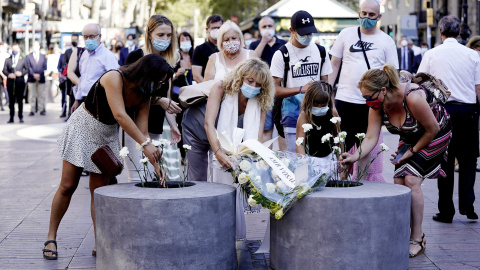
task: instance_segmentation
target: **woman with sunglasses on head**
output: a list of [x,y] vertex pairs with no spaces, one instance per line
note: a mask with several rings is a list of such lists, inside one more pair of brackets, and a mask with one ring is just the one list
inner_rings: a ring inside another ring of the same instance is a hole
[[[451,138],[451,123],[449,114],[436,100],[432,93],[421,86],[413,83],[401,83],[396,69],[389,65],[384,65],[382,69],[371,69],[364,74],[357,85],[370,108],[367,134],[361,145],[362,154],[369,154],[376,144],[383,123],[391,134],[400,134],[397,155],[392,155],[391,163],[395,165],[394,183],[411,188],[411,210],[410,257],[416,256],[424,252],[426,241],[422,228],[424,202],[421,184],[425,178],[432,178],[445,177],[445,173],[440,166],[446,162],[447,148]],[[353,155],[344,154],[342,163],[352,163],[358,160],[359,156],[358,150]]]
[[[151,16],[147,24],[145,35],[145,46],[130,53],[125,60],[125,64],[132,64],[145,55],[154,54],[162,56],[171,67],[175,67],[180,59],[180,55],[178,51],[178,42],[172,22],[165,16],[156,14]],[[168,153],[177,150],[170,148],[181,140],[181,135],[176,123],[175,114],[179,114],[182,110],[177,102],[171,100],[171,94],[172,80],[169,80],[164,87],[169,89],[164,94],[150,109],[148,128],[150,136],[154,139],[158,140],[162,138],[171,141],[171,145],[165,147],[164,151],[166,155],[172,155]],[[137,175],[134,166],[129,159],[125,159],[128,171],[128,181],[140,181]],[[169,180],[177,180],[171,179],[174,174],[179,179],[178,173],[172,173],[173,170],[179,170],[179,160],[175,167],[169,164],[165,167],[169,176]],[[170,134],[164,134],[164,119],[166,119],[170,128]],[[125,135],[125,143],[128,147],[136,143],[130,138]],[[131,160],[138,160],[141,156],[137,156]],[[177,157],[172,157],[165,160],[174,160]],[[174,73],[172,79],[176,78]]]
[[[90,178],[89,187],[91,195],[91,211],[93,223],[95,230],[94,195],[94,189],[107,185],[109,179],[104,176],[92,161],[91,156],[101,146],[108,145],[116,156],[120,160],[119,152],[121,147],[119,142],[118,125],[137,143],[143,146],[143,153],[155,167],[155,170],[160,176],[158,162],[161,156],[159,149],[152,144],[147,131],[148,115],[151,101],[165,94],[165,89],[160,87],[164,82],[169,80],[173,73],[172,69],[160,55],[148,55],[131,65],[122,66],[117,70],[110,70],[105,73],[94,83],[85,101],[71,116],[57,142],[63,161],[61,182],[52,203],[49,230],[43,253],[45,259],[54,260],[58,258],[56,238],[59,225],[67,210],[73,194],[78,186],[81,173],[83,169],[90,171]],[[95,246],[91,255],[97,255]],[[135,122],[129,115],[136,115]]]

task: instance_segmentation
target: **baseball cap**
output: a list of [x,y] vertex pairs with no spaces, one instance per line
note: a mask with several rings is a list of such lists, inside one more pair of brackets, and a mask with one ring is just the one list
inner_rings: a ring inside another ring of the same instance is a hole
[[304,35],[308,35],[312,33],[316,33],[318,32],[314,24],[314,22],[313,18],[308,12],[301,10],[299,11],[298,11],[294,14],[293,15],[291,19],[291,27],[295,30],[296,30],[298,34],[302,36]]

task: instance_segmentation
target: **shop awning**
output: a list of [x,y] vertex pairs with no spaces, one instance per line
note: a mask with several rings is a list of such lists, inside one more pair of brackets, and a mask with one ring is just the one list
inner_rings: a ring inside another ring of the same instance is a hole
[[282,0],[261,13],[261,16],[269,16],[273,18],[291,18],[293,14],[299,10],[303,10],[307,11],[311,14],[313,18],[358,18],[358,13],[350,8],[334,0]]

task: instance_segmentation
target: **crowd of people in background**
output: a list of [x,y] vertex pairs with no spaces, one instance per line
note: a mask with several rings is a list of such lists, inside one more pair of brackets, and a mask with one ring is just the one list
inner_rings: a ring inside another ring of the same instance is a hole
[[[414,43],[408,36],[402,36],[397,42],[376,26],[382,16],[377,0],[366,0],[359,6],[359,26],[344,28],[328,50],[320,44],[314,19],[307,11],[298,11],[292,16],[288,39],[277,34],[275,20],[265,15],[259,22],[257,32],[243,32],[237,24],[218,15],[211,15],[206,20],[207,39],[199,45],[188,31],[177,33],[172,21],[163,15],[152,15],[142,36],[130,33],[123,39],[111,40],[108,45],[103,44],[100,25],[86,24],[81,34],[74,33],[63,55],[57,45],[50,45],[47,53],[36,40],[32,43],[31,52],[24,53],[18,44],[0,43],[0,110],[8,103],[10,111],[9,123],[14,123],[16,104],[19,123],[23,123],[23,102],[30,104],[29,116],[46,115],[46,103],[52,101],[52,96],[61,95],[62,116],[68,122],[57,144],[63,160],[62,180],[53,202],[48,238],[43,251],[45,259],[57,259],[56,232],[81,175],[89,175],[93,206],[93,190],[100,186],[116,183],[116,179],[106,179],[88,157],[100,144],[107,144],[118,153],[120,145],[135,149],[135,145],[141,145],[153,171],[158,172],[158,159],[164,160],[167,180],[179,180],[181,165],[186,165],[191,180],[216,182],[234,185],[228,170],[233,166],[220,147],[216,132],[224,132],[231,140],[236,127],[246,129],[244,139],[252,138],[264,142],[278,135],[278,149],[305,154],[305,148],[297,143],[298,138],[306,136],[301,125],[308,123],[314,126],[312,134],[319,139],[311,141],[310,152],[319,159],[333,159],[332,150],[319,140],[328,133],[339,134],[330,118],[340,117],[340,129],[348,134],[343,155],[337,160],[344,166],[352,166],[350,173],[354,176],[369,164],[371,168],[362,180],[384,182],[382,155],[371,164],[372,156],[377,155],[383,141],[382,124],[392,133],[400,135],[398,150],[408,144],[409,149],[400,160],[391,162],[395,165],[395,183],[409,187],[412,192],[410,257],[416,256],[425,250],[426,237],[422,229],[423,207],[422,181],[426,178],[438,178],[439,200],[439,213],[432,219],[450,224],[455,213],[452,200],[455,157],[459,163],[460,182],[459,189],[460,213],[470,219],[479,219],[473,209],[476,162],[478,155],[478,118],[480,95],[480,36],[472,37],[466,47],[457,42],[460,29],[459,19],[448,15],[438,22],[443,43],[431,49],[423,42]],[[398,73],[401,69],[413,74],[424,72],[432,74],[445,82],[452,94],[445,104],[434,103],[434,96],[420,85],[401,82]],[[185,108],[180,104],[179,96],[181,87],[203,83],[211,88],[208,100]],[[238,191],[236,207],[237,239],[245,238],[244,202]],[[133,153],[132,159],[125,159],[129,181],[139,181],[134,163],[142,157]],[[165,139],[171,142],[161,153],[151,146],[151,141]],[[362,156],[354,134],[367,134],[361,145]],[[183,144],[192,148],[186,153]],[[85,134],[78,134],[77,130],[86,130]],[[100,137],[92,143],[91,137]]]

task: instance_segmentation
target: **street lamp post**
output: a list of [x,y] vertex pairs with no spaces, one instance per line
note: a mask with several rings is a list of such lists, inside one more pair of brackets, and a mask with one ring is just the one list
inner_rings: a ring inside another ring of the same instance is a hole
[[460,35],[462,39],[462,43],[465,45],[466,44],[469,37],[470,37],[471,31],[468,25],[468,5],[467,0],[463,0],[463,4],[462,6],[463,12],[462,21],[462,25]]

